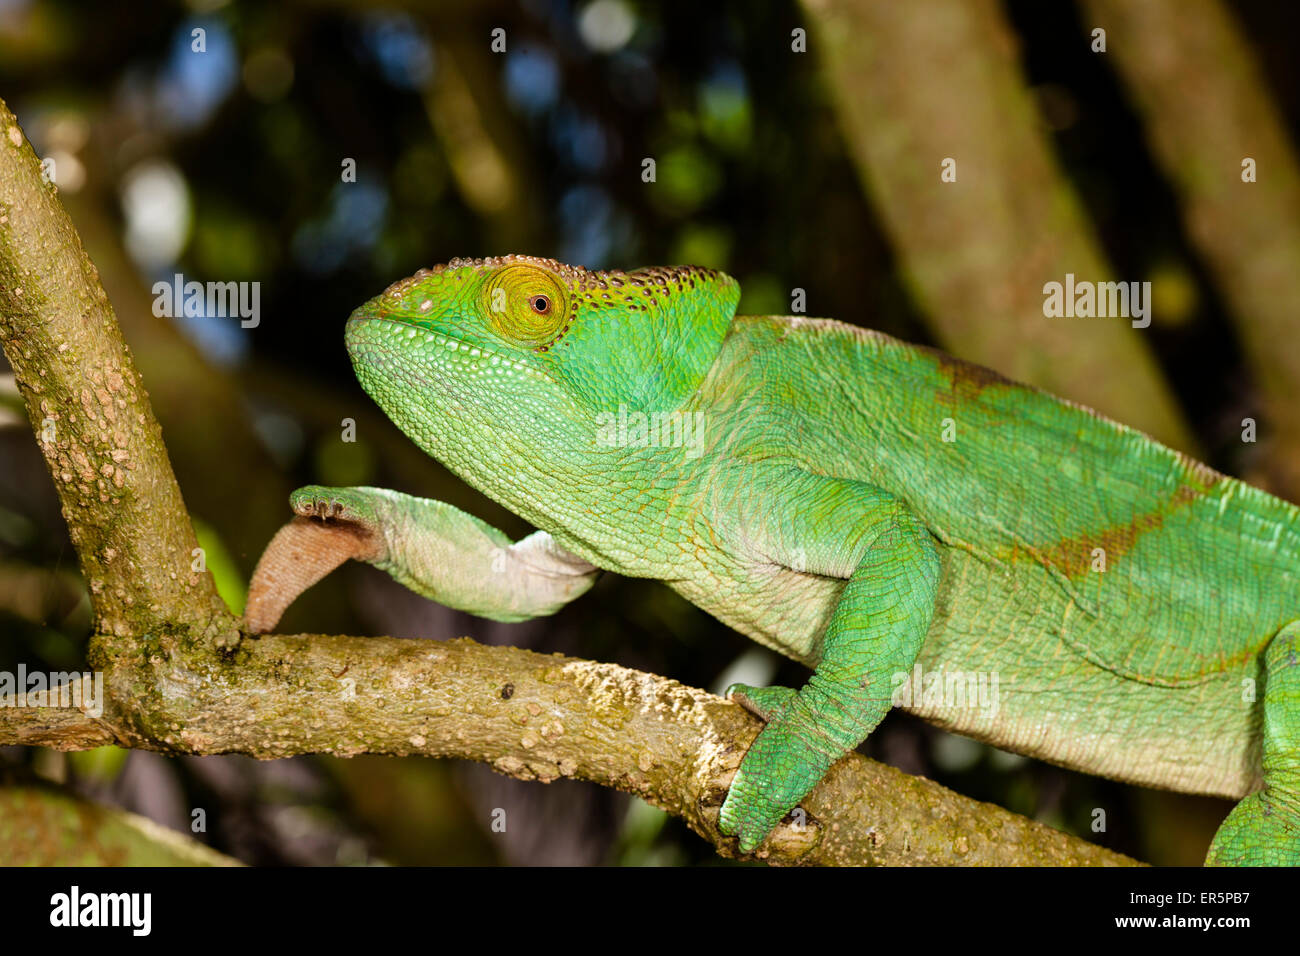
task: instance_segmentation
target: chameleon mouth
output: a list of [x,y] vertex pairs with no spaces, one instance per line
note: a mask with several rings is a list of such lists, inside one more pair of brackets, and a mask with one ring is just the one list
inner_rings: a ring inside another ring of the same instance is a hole
[[407,378],[419,378],[424,385],[430,375],[445,380],[467,378],[527,377],[550,381],[550,377],[532,365],[503,353],[414,323],[399,317],[367,314],[357,310],[348,320],[345,327],[345,344],[358,374],[365,368],[395,371]]

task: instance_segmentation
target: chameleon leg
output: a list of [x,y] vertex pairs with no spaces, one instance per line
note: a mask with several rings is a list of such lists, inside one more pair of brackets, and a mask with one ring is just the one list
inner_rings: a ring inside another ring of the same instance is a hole
[[1262,789],[1242,799],[1230,813],[1216,834],[1206,859],[1207,865],[1300,865],[1300,622],[1291,622],[1274,637],[1264,653],[1263,718],[1262,758],[1264,785]]
[[[249,612],[245,613],[254,632],[269,630],[295,596],[350,556],[375,565],[415,592],[450,607],[495,620],[516,621],[549,614],[588,590],[599,572],[594,566],[560,548],[547,533],[537,532],[513,543],[501,531],[443,502],[419,498],[384,489],[363,487],[331,488],[308,486],[293,492],[289,503],[299,518],[282,530],[263,556],[250,587]],[[343,545],[331,548],[317,547],[317,540],[340,538]],[[283,547],[276,547],[282,535],[289,535]]]
[[799,473],[787,477],[792,513],[764,515],[764,542],[778,561],[797,570],[848,579],[822,639],[817,667],[809,682],[796,693],[784,688],[737,688],[747,705],[765,714],[768,722],[744,757],[720,812],[720,829],[738,836],[741,852],[751,852],[822,778],[833,762],[859,745],[891,708],[891,675],[911,670],[933,616],[940,567],[937,548],[925,525],[899,499],[861,484]]

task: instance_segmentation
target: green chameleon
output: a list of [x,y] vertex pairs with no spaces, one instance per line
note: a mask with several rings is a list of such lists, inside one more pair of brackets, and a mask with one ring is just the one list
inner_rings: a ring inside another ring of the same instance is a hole
[[353,312],[345,338],[360,383],[399,428],[452,471],[540,529],[519,541],[444,503],[375,488],[302,488],[291,497],[295,513],[349,523],[366,543],[357,553],[412,590],[450,607],[506,622],[550,614],[588,589],[601,569],[658,580],[751,639],[814,668],[803,688],[732,686],[728,692],[767,722],[741,763],[720,812],[719,827],[752,852],[840,757],[860,744],[891,708],[899,677],[914,669],[1001,677],[996,708],[919,693],[907,708],[940,727],[1064,766],[1146,786],[1241,798],[1213,840],[1207,863],[1297,864],[1300,849],[1300,510],[1083,408],[929,349],[826,319],[735,315],[739,285],[722,273],[694,266],[598,272],[525,255],[453,262],[400,281]]

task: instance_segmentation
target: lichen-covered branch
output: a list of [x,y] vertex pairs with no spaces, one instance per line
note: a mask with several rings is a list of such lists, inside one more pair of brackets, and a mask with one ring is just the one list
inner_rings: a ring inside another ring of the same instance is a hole
[[145,389],[119,333],[109,301],[53,186],[42,178],[37,158],[12,112],[0,100],[0,336],[60,498],[63,513],[94,603],[99,633],[110,637],[141,636],[156,627],[183,622],[223,625],[226,614],[209,576],[191,571],[197,545]]
[[0,699],[0,746],[9,745],[45,746],[60,750],[87,750],[116,743],[117,736],[110,724],[91,713],[98,708],[93,681],[86,682],[88,686],[84,689],[79,675],[51,690],[21,695],[21,700],[6,696]]
[[[681,818],[725,855],[735,855],[735,842],[716,831],[717,816],[728,782],[761,724],[738,705],[671,680],[617,666],[461,640],[443,642],[308,635],[272,635],[244,641],[228,661],[188,657],[165,638],[155,654],[117,663],[108,676],[110,704],[100,719],[82,718],[86,738],[100,744],[106,728],[122,746],[194,754],[237,752],[267,759],[304,753],[424,755],[481,761],[510,776],[547,782],[568,776],[631,792]],[[770,862],[809,864],[1131,865],[1131,860],[991,805],[960,796],[934,783],[853,755],[837,763],[826,779],[802,804],[808,816],[802,829],[790,821],[780,827],[765,851]],[[17,742],[10,719],[22,710],[0,711],[0,744]],[[63,748],[73,739],[63,724],[44,743]],[[28,720],[21,731],[22,742],[39,742]]]
[[[1115,279],[1078,200],[1055,160],[1018,64],[1015,37],[996,0],[930,0],[923,4],[878,0],[803,0],[809,16],[810,54],[817,56],[836,100],[850,154],[899,255],[901,268],[939,339],[950,351],[1106,413],[1184,451],[1195,453],[1195,442],[1146,343],[1125,318],[1079,320],[1044,317],[1044,283],[1064,281],[1067,272],[1096,283]],[[946,160],[954,181],[940,180]]]

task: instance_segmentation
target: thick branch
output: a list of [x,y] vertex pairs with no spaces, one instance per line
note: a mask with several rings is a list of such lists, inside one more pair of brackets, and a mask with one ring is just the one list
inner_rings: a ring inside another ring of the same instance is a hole
[[57,489],[72,540],[92,596],[100,631],[108,635],[139,634],[160,623],[222,619],[226,614],[209,576],[191,571],[196,541],[142,382],[127,352],[97,273],[50,184],[42,180],[38,160],[13,115],[0,100],[0,336]]
[[[485,762],[506,775],[545,782],[571,776],[636,794],[684,820],[724,855],[735,855],[735,840],[719,835],[715,821],[727,784],[761,724],[738,705],[670,680],[612,665],[461,640],[442,642],[307,635],[272,635],[243,643],[230,662],[183,660],[165,642],[158,656],[119,661],[109,674],[109,705],[101,719],[81,718],[85,745],[60,722],[43,741],[21,710],[0,710],[0,743],[42,743],[63,748],[103,743],[105,729],[123,746],[196,754],[236,752],[268,759],[312,752],[348,756],[366,753],[451,757]],[[784,823],[770,845],[769,862],[805,864],[1122,865],[1134,861],[991,805],[983,804],[855,754],[843,759],[803,803],[809,817],[803,829]],[[114,701],[133,701],[129,712]]]
[[116,743],[118,738],[111,725],[101,718],[97,689],[93,680],[84,680],[79,676],[51,690],[0,697],[0,745],[20,745],[45,746],[61,750],[87,750]]

